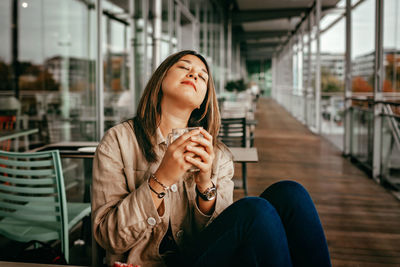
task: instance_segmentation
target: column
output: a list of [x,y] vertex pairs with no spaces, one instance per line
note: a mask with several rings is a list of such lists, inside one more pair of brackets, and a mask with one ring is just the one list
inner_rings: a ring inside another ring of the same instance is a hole
[[344,109],[345,107],[344,128],[343,153],[345,156],[350,155],[351,151],[351,109],[352,100],[351,102],[352,92],[352,71],[351,62],[352,52],[351,45],[352,41],[351,24],[351,0],[346,0],[346,43],[345,66],[345,90],[344,94],[345,104]]
[[382,91],[384,74],[383,71],[383,22],[383,4],[384,6],[383,0],[376,0],[376,16],[375,39],[375,71],[374,98],[374,115],[373,138],[373,151],[372,174],[374,179],[379,182],[381,171],[381,141],[382,122],[381,113],[383,104],[378,101],[383,101],[383,96]]

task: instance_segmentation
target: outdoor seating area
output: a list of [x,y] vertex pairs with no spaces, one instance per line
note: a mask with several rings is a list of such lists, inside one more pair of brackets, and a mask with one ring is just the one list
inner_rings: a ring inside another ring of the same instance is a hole
[[[210,251],[220,256],[216,265],[237,264],[256,266],[281,266],[288,261],[294,266],[321,267],[325,266],[346,267],[400,266],[400,42],[398,37],[400,26],[400,0],[286,0],[274,1],[222,0],[64,0],[57,1],[2,0],[0,4],[0,206],[0,266],[50,267],[59,265],[97,267],[127,265],[176,266],[185,265],[202,266],[215,258]],[[241,238],[235,238],[235,231],[240,231]],[[222,251],[228,245],[236,249]]]

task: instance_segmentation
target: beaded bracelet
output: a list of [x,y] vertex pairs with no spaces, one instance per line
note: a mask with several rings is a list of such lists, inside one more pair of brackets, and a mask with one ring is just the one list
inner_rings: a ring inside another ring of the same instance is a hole
[[162,183],[158,180],[154,174],[151,174],[151,178],[160,185],[162,186],[165,191],[169,190],[170,189],[169,186],[167,186]]

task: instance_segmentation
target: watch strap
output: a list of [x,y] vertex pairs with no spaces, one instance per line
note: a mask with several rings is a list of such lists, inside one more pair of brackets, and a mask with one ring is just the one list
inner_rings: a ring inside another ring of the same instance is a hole
[[200,192],[196,185],[195,188],[195,189],[198,196],[204,200],[207,201],[213,200],[216,196],[216,188],[213,182],[213,185],[205,190],[204,192]]

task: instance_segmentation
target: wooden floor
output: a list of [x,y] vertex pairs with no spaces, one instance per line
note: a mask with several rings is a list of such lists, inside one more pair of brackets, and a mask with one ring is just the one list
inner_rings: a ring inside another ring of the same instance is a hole
[[[267,186],[284,179],[294,180],[301,183],[309,192],[315,203],[321,219],[327,238],[333,266],[400,266],[400,202],[381,186],[377,184],[348,160],[341,156],[341,152],[328,141],[321,137],[312,133],[274,101],[269,99],[260,99],[257,110],[256,118],[258,122],[255,133],[255,145],[258,149],[259,163],[253,164],[248,164],[248,187],[249,195],[259,195]],[[242,190],[235,190],[234,196],[236,200],[243,196]],[[236,172],[240,177],[240,170],[237,165]]]

